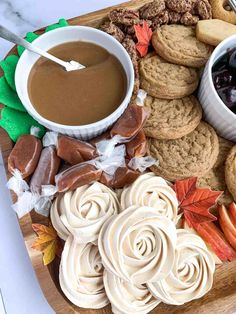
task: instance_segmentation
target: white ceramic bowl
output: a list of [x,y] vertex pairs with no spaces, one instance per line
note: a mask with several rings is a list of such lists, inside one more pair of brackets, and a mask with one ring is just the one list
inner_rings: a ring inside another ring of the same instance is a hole
[[18,95],[29,114],[37,121],[48,129],[85,140],[92,138],[104,132],[119,118],[129,103],[132,94],[134,83],[134,72],[131,60],[127,52],[121,44],[111,36],[99,30],[90,27],[78,26],[69,26],[53,30],[42,35],[34,41],[34,45],[46,51],[60,44],[75,41],[82,41],[94,43],[103,47],[118,58],[124,68],[127,78],[127,91],[126,96],[118,108],[111,114],[107,117],[97,122],[91,124],[79,126],[69,126],[56,123],[46,119],[37,112],[33,106],[29,98],[27,86],[28,78],[31,70],[36,61],[39,59],[39,55],[36,54],[29,51],[24,51],[17,65],[15,76],[16,87]]
[[236,48],[236,35],[233,35],[222,42],[216,47],[211,56],[204,70],[203,77],[202,76],[199,92],[199,99],[204,111],[205,118],[216,130],[218,134],[225,138],[229,140],[236,141],[236,115],[226,106],[218,95],[214,87],[212,77],[212,68],[217,59],[221,56],[226,52],[228,48]]

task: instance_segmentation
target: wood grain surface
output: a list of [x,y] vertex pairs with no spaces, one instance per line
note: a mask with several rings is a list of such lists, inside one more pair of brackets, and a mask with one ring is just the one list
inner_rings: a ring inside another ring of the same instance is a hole
[[[92,310],[82,309],[74,306],[62,295],[58,282],[58,271],[59,261],[57,260],[49,267],[43,266],[41,253],[30,248],[35,237],[31,227],[32,222],[44,223],[48,220],[34,212],[23,217],[20,221],[22,232],[24,236],[26,246],[42,289],[49,303],[57,314],[72,314],[76,313],[89,314],[110,314],[111,310],[110,305],[101,310]],[[152,313],[159,314],[181,314],[185,313],[192,314],[204,313],[211,314],[232,314],[236,309],[236,261],[218,266],[215,275],[214,284],[212,289],[207,295],[200,299],[186,304],[182,306],[169,306],[161,303]],[[107,18],[107,15],[111,8],[107,8],[99,11],[87,14],[83,16],[73,18],[68,21],[70,25],[85,25],[97,27],[101,24],[103,20]],[[0,127],[0,146],[4,157],[5,163],[12,148],[12,142],[4,130]],[[115,7],[126,7],[136,9],[146,3],[151,2],[151,0],[134,0]],[[10,53],[16,52],[15,47]],[[40,34],[44,29],[38,31]],[[1,71],[0,76],[3,75]],[[13,194],[13,201],[15,199]]]

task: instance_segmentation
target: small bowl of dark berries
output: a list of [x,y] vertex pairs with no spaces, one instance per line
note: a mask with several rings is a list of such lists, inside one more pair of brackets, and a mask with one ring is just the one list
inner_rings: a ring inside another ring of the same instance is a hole
[[236,141],[236,35],[233,35],[222,42],[215,48],[204,70],[199,90],[199,99],[202,105],[205,115],[206,120],[218,131],[218,134],[230,140]]

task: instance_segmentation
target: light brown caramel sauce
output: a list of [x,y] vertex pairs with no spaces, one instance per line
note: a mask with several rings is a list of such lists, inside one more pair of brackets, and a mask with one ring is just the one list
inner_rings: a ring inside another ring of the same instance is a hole
[[97,45],[91,43],[78,41],[64,44],[55,47],[48,51],[52,54],[66,61],[74,60],[79,62],[87,67],[86,69],[68,72],[61,66],[42,57],[38,60],[31,70],[28,82],[28,91],[31,102],[39,114],[50,121],[66,125],[84,125],[96,122],[106,117],[116,110],[123,100],[126,94],[127,82],[125,71],[118,59],[103,48]]

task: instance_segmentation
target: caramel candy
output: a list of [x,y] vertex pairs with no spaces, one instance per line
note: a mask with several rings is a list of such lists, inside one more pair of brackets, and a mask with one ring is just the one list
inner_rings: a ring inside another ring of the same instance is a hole
[[96,144],[104,140],[106,140],[111,139],[110,132],[111,131],[106,131],[106,132],[90,140],[90,144],[91,144],[96,147]]
[[147,142],[145,134],[142,128],[139,132],[130,142],[126,143],[126,150],[128,157],[132,158],[135,157],[141,157],[145,155],[147,151]]
[[60,164],[60,159],[57,155],[56,153],[56,149],[52,146],[48,146],[43,149],[40,157],[38,165],[34,173],[30,182],[30,186],[31,192],[40,194],[42,185],[51,185],[55,184],[55,177],[58,171]]
[[29,177],[34,171],[38,163],[38,162],[42,148],[42,145],[40,140],[36,137],[32,135],[22,135],[17,141],[15,145],[8,158],[8,169],[11,174],[14,174],[14,170],[17,169],[21,174],[23,179]]
[[100,179],[103,170],[99,170],[93,165],[85,163],[80,163],[69,168],[59,174],[56,179],[56,183],[58,190],[58,192],[64,192],[69,190],[73,190],[79,187],[84,185],[89,184]]
[[149,113],[145,107],[139,106],[135,104],[130,104],[124,112],[123,114],[117,121],[114,125],[110,132],[111,136],[120,135],[121,137],[125,137],[130,138],[136,135],[140,130],[146,121],[148,117]]
[[117,169],[113,177],[103,172],[100,179],[100,182],[111,188],[123,188],[124,186],[132,183],[139,177],[140,173],[140,172],[133,170],[125,166],[126,167],[121,167]]
[[75,165],[84,161],[90,160],[96,157],[96,150],[91,144],[72,138],[65,136],[58,136],[57,147],[57,155],[62,159],[72,165]]

